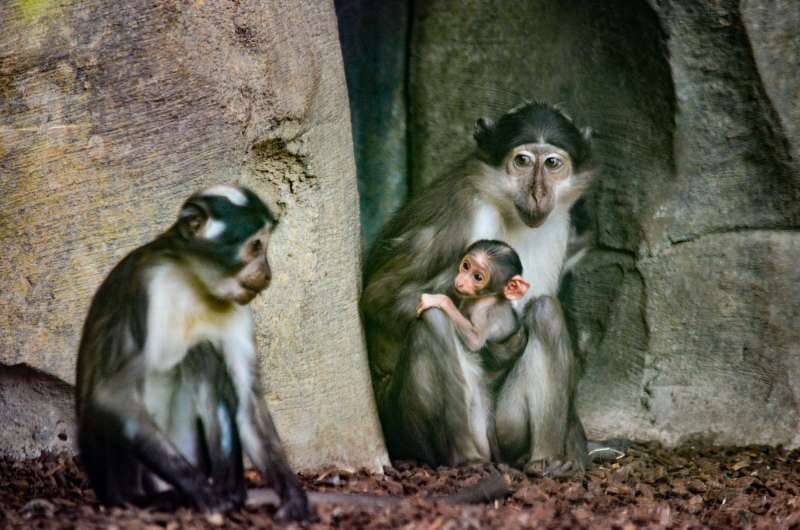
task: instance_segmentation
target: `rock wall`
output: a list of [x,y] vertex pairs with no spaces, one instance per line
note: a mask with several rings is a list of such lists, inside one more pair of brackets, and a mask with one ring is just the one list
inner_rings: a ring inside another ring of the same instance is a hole
[[[676,102],[673,146],[666,154],[675,164],[666,182],[653,182],[662,177],[638,173],[630,190],[640,206],[633,209],[611,202],[597,209],[598,227],[612,227],[628,214],[636,219],[641,240],[635,247],[615,244],[601,228],[601,248],[578,271],[567,301],[579,317],[575,326],[585,333],[586,374],[581,389],[582,411],[591,429],[600,434],[616,433],[677,443],[697,437],[719,443],[800,444],[798,390],[800,339],[789,320],[797,313],[797,277],[792,264],[800,258],[798,243],[800,172],[790,145],[798,139],[781,123],[799,110],[795,103],[782,108],[771,101],[769,92],[783,88],[772,83],[787,66],[780,57],[800,51],[797,35],[762,46],[764,60],[757,62],[753,43],[770,37],[750,31],[737,2],[698,3],[674,1],[654,3],[655,12],[664,30]],[[797,17],[797,9],[788,2],[760,14],[766,28],[784,17]]]
[[[360,262],[358,200],[345,84],[333,2],[178,2],[167,0],[62,2],[44,1],[5,2],[0,7],[0,193],[4,198],[0,211],[0,285],[6,310],[0,315],[0,363],[6,366],[25,365],[72,384],[79,332],[91,295],[114,263],[136,246],[152,238],[172,222],[183,199],[192,192],[216,182],[240,182],[252,187],[280,210],[283,218],[270,249],[275,278],[269,291],[253,304],[268,402],[295,466],[334,464],[378,468],[386,459],[374,410],[357,307]],[[2,385],[0,402],[14,399],[10,385]],[[1,453],[19,454],[18,446],[2,445]]]
[[[797,315],[800,209],[800,78],[797,74],[800,54],[800,8],[791,0],[721,0],[714,2],[667,0],[604,2],[418,0],[410,3],[407,96],[408,178],[413,192],[471,151],[474,120],[483,115],[497,116],[526,98],[559,103],[578,123],[595,129],[596,181],[575,215],[579,223],[595,233],[597,246],[563,284],[561,296],[569,313],[583,367],[578,408],[592,437],[625,436],[674,444],[695,438],[721,443],[762,443],[800,445],[800,337],[793,323]],[[353,97],[354,108],[368,104]]]

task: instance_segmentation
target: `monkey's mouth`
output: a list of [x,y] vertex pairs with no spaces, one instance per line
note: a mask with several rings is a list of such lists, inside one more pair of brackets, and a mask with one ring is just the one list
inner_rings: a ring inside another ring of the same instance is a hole
[[261,291],[261,289],[252,288],[245,285],[240,285],[241,290],[236,298],[236,302],[240,304],[246,304],[253,300]]
[[516,205],[517,211],[521,219],[525,225],[531,228],[535,228],[543,224],[550,212],[550,209],[543,210],[539,209],[534,210]]
[[455,293],[459,298],[464,299],[469,299],[476,298],[477,294],[474,292],[470,292],[460,289],[456,286],[454,286],[453,289]]

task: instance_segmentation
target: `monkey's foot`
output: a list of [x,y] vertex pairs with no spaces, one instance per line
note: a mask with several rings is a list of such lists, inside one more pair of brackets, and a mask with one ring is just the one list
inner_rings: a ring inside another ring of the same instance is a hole
[[276,519],[281,522],[291,522],[295,521],[304,522],[313,522],[318,520],[315,512],[310,508],[307,496],[303,490],[291,491],[282,501],[279,509],[276,515]]
[[581,467],[575,462],[569,460],[551,459],[538,459],[529,461],[523,468],[524,473],[533,477],[563,477],[576,475],[582,471]]

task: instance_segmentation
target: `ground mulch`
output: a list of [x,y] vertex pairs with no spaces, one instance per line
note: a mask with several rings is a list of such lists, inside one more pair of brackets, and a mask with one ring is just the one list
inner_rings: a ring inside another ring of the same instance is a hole
[[[498,470],[511,481],[511,494],[486,504],[456,505],[431,500],[433,496],[452,494],[498,471],[494,465],[477,465],[459,468],[430,468],[401,463],[381,475],[332,469],[302,474],[302,479],[308,490],[369,493],[404,497],[402,501],[392,506],[372,507],[352,504],[322,505],[317,508],[319,520],[309,528],[416,528],[430,530],[494,528],[605,528],[626,530],[636,528],[739,528],[800,530],[800,451],[766,447],[727,448],[691,446],[668,450],[652,443],[632,446],[625,458],[594,466],[590,472],[578,477],[558,479],[526,476],[502,465]],[[281,527],[273,521],[274,509],[268,506],[250,507],[223,516],[208,516],[181,508],[173,514],[129,507],[108,509],[99,506],[75,460],[70,456],[43,454],[39,459],[24,461],[0,459],[0,528],[51,529],[164,529],[265,528]],[[262,486],[256,472],[248,472],[248,479],[253,487]]]

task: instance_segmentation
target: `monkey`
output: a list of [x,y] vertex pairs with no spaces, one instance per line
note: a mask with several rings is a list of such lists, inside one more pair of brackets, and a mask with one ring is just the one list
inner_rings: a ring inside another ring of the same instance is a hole
[[[457,307],[447,294],[422,294],[416,310],[417,319],[426,309],[439,308],[452,321],[457,335],[468,350],[479,357],[485,371],[482,392],[496,392],[496,383],[504,370],[524,346],[527,335],[512,305],[512,301],[522,299],[530,286],[522,277],[522,264],[515,250],[503,242],[494,240],[479,240],[471,245],[460,260],[452,289],[459,303]],[[502,460],[495,432],[495,410],[490,410],[487,419],[487,434],[492,460]]]
[[479,353],[484,350],[483,364],[488,369],[496,371],[509,361],[509,356],[521,350],[526,339],[525,331],[512,305],[512,301],[523,298],[530,285],[522,276],[522,264],[516,251],[504,242],[493,240],[479,240],[468,247],[459,263],[452,290],[459,301],[458,307],[447,294],[422,294],[416,310],[417,319],[426,309],[439,308],[450,318],[460,339],[470,351]]
[[[378,236],[366,260],[360,305],[368,346],[368,355],[376,401],[391,458],[412,459],[434,465],[458,465],[469,461],[492,461],[491,436],[496,435],[501,461],[519,465],[528,472],[557,474],[583,470],[589,463],[585,434],[574,404],[578,369],[557,294],[567,254],[571,207],[591,183],[590,129],[580,130],[566,114],[548,103],[529,102],[511,110],[498,119],[479,118],[474,134],[476,149],[454,172],[446,173],[421,190],[394,214]],[[517,251],[532,286],[521,299],[513,301],[528,337],[500,379],[495,395],[487,391],[485,368],[458,339],[451,319],[439,307],[426,310],[416,319],[416,307],[423,293],[445,292],[454,280],[453,264],[469,244],[482,239],[504,240]]]
[[262,398],[254,364],[256,349],[252,317],[248,304],[269,286],[272,274],[266,251],[278,219],[254,192],[245,187],[218,185],[192,195],[183,203],[175,224],[153,240],[133,250],[114,267],[93,296],[83,328],[77,363],[76,402],[79,454],[99,501],[106,505],[155,503],[166,496],[176,503],[207,512],[227,511],[242,506],[246,499],[243,451],[275,490],[282,503],[277,515],[281,520],[307,520],[311,515],[306,494],[288,463],[278,433]]

